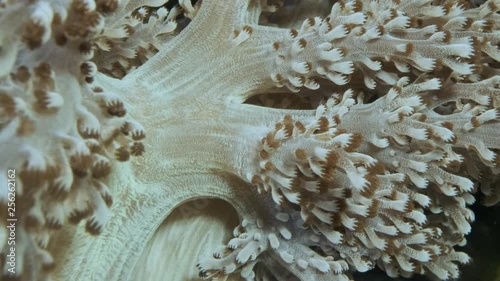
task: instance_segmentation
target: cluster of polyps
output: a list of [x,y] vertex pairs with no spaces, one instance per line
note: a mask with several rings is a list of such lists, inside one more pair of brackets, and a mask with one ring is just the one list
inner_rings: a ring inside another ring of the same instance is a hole
[[[452,246],[465,244],[464,235],[470,232],[470,223],[475,216],[467,206],[475,201],[473,194],[474,184],[463,169],[465,156],[495,175],[499,173],[495,162],[500,144],[483,137],[486,131],[499,130],[499,108],[494,106],[488,96],[469,94],[470,104],[456,108],[452,114],[440,115],[433,110],[438,106],[458,99],[464,93],[460,91],[449,93],[441,99],[434,98],[443,87],[442,82],[435,78],[409,84],[406,77],[398,80],[386,95],[369,104],[363,103],[363,96],[351,90],[333,95],[317,107],[315,117],[305,120],[295,120],[288,114],[262,138],[256,150],[257,163],[248,166],[246,178],[262,195],[271,194],[265,208],[274,203],[280,218],[294,219],[284,229],[273,219],[270,227],[253,228],[242,225],[246,230],[243,237],[237,236],[227,249],[216,255],[216,260],[201,263],[201,271],[223,275],[238,270],[249,280],[253,280],[248,268],[259,260],[267,262],[266,253],[281,261],[287,270],[303,280],[324,280],[345,280],[345,268],[337,266],[342,263],[348,264],[358,271],[364,272],[378,265],[391,276],[419,274],[430,274],[442,279],[458,277],[459,271],[455,262],[465,263],[470,260],[465,253],[456,252]],[[314,262],[306,260],[311,253],[302,253],[304,245],[315,248],[320,261]],[[477,152],[475,156],[458,154],[465,147]],[[489,83],[478,83],[469,85],[495,85],[499,82],[494,79]],[[274,232],[281,234],[281,243],[276,243]],[[238,258],[248,252],[251,260]],[[447,84],[446,91],[460,86]],[[309,242],[309,235],[314,235],[314,239]],[[240,240],[246,243],[232,243]]]
[[482,65],[478,54],[482,51],[493,57],[498,57],[498,50],[494,47],[498,40],[487,36],[482,36],[481,32],[491,32],[495,23],[491,13],[499,8],[492,1],[480,9],[464,11],[460,5],[455,5],[431,6],[425,1],[402,3],[398,1],[351,1],[347,3],[340,1],[333,5],[330,15],[323,19],[318,17],[305,20],[299,30],[291,29],[284,40],[274,42],[271,48],[276,54],[275,66],[272,71],[271,78],[278,86],[285,86],[296,92],[302,87],[318,89],[317,77],[325,78],[338,85],[344,85],[350,82],[352,76],[357,70],[362,73],[365,86],[369,89],[374,89],[377,83],[393,85],[397,80],[397,72],[406,73],[415,70],[427,72],[447,67],[460,75],[468,75],[477,74]]
[[[141,141],[145,136],[144,128],[126,115],[125,106],[117,95],[92,84],[98,67],[92,60],[93,56],[92,41],[104,28],[104,14],[116,8],[117,1],[11,1],[0,6],[0,22],[2,27],[0,43],[0,145],[2,152],[0,167],[0,205],[7,211],[6,179],[7,169],[15,169],[17,173],[16,214],[18,222],[16,248],[17,260],[15,277],[44,281],[45,272],[41,270],[54,267],[54,261],[46,249],[53,232],[69,223],[76,224],[85,219],[85,228],[90,234],[99,235],[107,221],[108,209],[112,203],[111,193],[104,180],[112,170],[113,160],[126,161],[132,156],[139,156],[145,151]],[[5,230],[6,215],[3,210],[0,215],[0,252],[8,248]]]
[[128,4],[124,3],[119,7],[117,12],[113,14],[108,18],[113,24],[105,26],[102,33],[91,41],[97,48],[94,60],[99,62],[99,70],[104,73],[116,77],[122,77],[131,70],[143,64],[158,51],[170,36],[174,35],[177,30],[177,23],[176,19],[179,15],[183,15],[191,19],[195,16],[200,6],[192,6],[191,1],[181,0],[178,5],[174,5],[170,10],[162,6],[167,1],[162,0],[158,1],[149,1],[147,6],[144,4],[138,7],[132,4],[139,5],[134,2]]
[[[220,248],[213,255],[213,259],[201,261],[197,266],[200,270],[200,276],[206,279],[217,280],[237,271],[246,280],[266,280],[276,274],[275,270],[279,269],[279,263],[283,263],[292,273],[301,272],[302,280],[325,280],[325,273],[331,273],[338,280],[346,281],[350,279],[344,273],[348,268],[347,262],[331,257],[324,257],[307,247],[306,244],[317,244],[322,239],[318,235],[295,224],[297,217],[293,214],[278,212],[273,216],[264,221],[260,218],[255,221],[244,219],[240,225],[235,228],[233,233],[235,237],[229,241],[228,245]],[[264,271],[260,262],[266,263],[272,272]],[[301,235],[293,235],[292,232],[296,233],[300,231]]]
[[[18,263],[15,277],[42,280],[45,276],[41,268],[51,268],[54,262],[46,249],[52,232],[69,222],[74,224],[86,219],[86,230],[92,234],[99,234],[107,220],[107,209],[112,205],[112,198],[104,179],[112,172],[113,160],[126,161],[132,156],[141,156],[144,152],[144,146],[141,141],[145,136],[144,128],[128,116],[125,106],[118,95],[94,83],[94,76],[100,71],[116,76],[122,76],[132,68],[145,62],[160,46],[160,37],[173,32],[177,26],[175,19],[180,13],[190,18],[195,16],[200,5],[193,7],[190,1],[181,1],[169,11],[160,6],[169,1],[148,1],[154,8],[144,6],[144,1],[84,0],[39,1],[0,1],[0,131],[0,148],[8,153],[2,155],[0,167],[0,183],[4,184],[7,169],[16,169],[19,176],[17,190],[18,202],[31,202],[20,206],[17,213],[20,226],[17,245]],[[0,231],[0,252],[7,247],[4,225]],[[6,187],[1,185],[0,204],[7,202]],[[6,222],[4,212],[0,212],[1,226]]]

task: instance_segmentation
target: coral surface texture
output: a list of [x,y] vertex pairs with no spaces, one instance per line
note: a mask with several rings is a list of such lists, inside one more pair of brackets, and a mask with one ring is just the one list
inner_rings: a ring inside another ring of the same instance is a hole
[[[360,272],[380,271],[388,278],[456,279],[472,260],[466,250],[477,204],[493,209],[500,199],[500,0],[477,1],[451,0],[0,0],[0,279],[30,281],[226,280],[287,281],[357,281]],[[174,269],[163,259],[186,261]],[[182,277],[179,272],[196,272],[194,277]]]

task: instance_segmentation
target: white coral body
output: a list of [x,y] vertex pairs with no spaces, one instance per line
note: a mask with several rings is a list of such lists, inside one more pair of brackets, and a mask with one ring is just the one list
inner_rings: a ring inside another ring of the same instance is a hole
[[[0,46],[15,46],[15,51],[0,54],[0,65],[10,70],[0,73],[1,124],[0,145],[11,153],[0,164],[0,171],[13,167],[34,173],[39,171],[47,181],[34,195],[36,204],[28,212],[40,226],[29,233],[43,257],[50,232],[75,218],[87,219],[86,227],[66,233],[67,248],[54,250],[59,266],[52,274],[56,280],[131,280],[141,261],[141,252],[164,219],[183,202],[199,198],[219,198],[231,203],[242,219],[225,247],[216,250],[213,258],[200,258],[198,266],[201,277],[221,280],[232,275],[248,280],[286,280],[291,275],[303,280],[351,280],[350,270],[364,272],[378,266],[391,277],[427,274],[443,280],[459,276],[458,263],[467,263],[470,257],[452,247],[465,244],[475,214],[468,208],[475,202],[474,191],[481,189],[490,205],[498,202],[500,137],[499,42],[499,2],[490,0],[480,7],[467,9],[456,1],[340,1],[330,6],[327,15],[302,18],[288,6],[269,6],[265,0],[201,1],[193,6],[190,1],[179,1],[178,7],[153,9],[166,1],[125,1],[121,3],[76,0],[65,6],[49,5],[47,1],[35,1],[32,24],[42,30],[21,40],[13,34],[0,35]],[[87,16],[92,26],[79,30],[69,21],[81,13]],[[184,30],[171,37],[177,27],[176,19],[181,14],[192,20]],[[0,23],[22,7],[9,3],[0,13]],[[311,0],[304,13],[314,14],[328,5]],[[43,196],[53,187],[64,192],[64,199]],[[53,114],[46,123],[29,115],[39,111]],[[48,23],[55,18],[66,23],[52,30]],[[126,162],[131,154],[144,156],[125,163],[112,163],[112,158]],[[55,161],[45,147],[54,147],[59,156]],[[27,78],[25,66],[36,73],[37,79]],[[31,187],[33,176],[25,178],[21,186]],[[24,118],[31,122],[30,131],[20,125]],[[51,62],[60,55],[66,55],[67,61]],[[103,7],[114,8],[115,14],[106,14]],[[60,48],[76,52],[53,53]],[[113,193],[114,207],[108,211]],[[54,262],[47,257],[45,267]],[[52,166],[63,167],[59,173]],[[96,188],[84,189],[86,183]]]

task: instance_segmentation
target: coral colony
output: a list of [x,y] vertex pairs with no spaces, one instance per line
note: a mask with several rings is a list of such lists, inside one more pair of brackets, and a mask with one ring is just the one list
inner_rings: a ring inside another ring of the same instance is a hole
[[[216,0],[0,0],[0,235],[2,275],[27,280],[128,280],[145,244],[165,217],[181,203],[198,198],[220,198],[232,204],[241,219],[232,238],[209,258],[196,256],[201,279],[224,280],[232,275],[248,280],[351,281],[353,272],[366,272],[378,266],[390,277],[422,275],[441,280],[459,277],[459,265],[471,261],[458,247],[466,244],[474,217],[471,204],[495,205],[500,199],[500,31],[500,1],[427,0],[346,0],[342,1]],[[56,246],[64,238],[69,242],[64,246]]]

